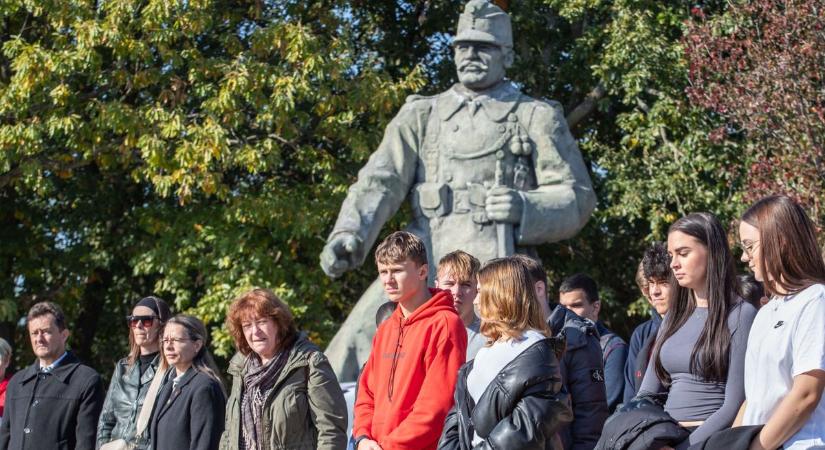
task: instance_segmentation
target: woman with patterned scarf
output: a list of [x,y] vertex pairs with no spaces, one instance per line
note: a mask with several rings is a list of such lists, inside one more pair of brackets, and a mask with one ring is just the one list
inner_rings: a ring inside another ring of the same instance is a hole
[[238,353],[232,358],[228,372],[233,377],[231,393],[227,405],[225,430],[221,440],[221,450],[272,450],[276,449],[337,450],[346,447],[347,408],[337,378],[323,353],[302,334],[297,331],[289,308],[269,289],[252,289],[234,300],[227,315],[227,326],[234,340]]

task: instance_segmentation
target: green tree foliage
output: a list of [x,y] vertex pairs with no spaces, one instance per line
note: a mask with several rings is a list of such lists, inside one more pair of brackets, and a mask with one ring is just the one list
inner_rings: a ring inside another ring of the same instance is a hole
[[[225,357],[232,349],[222,323],[228,301],[250,285],[271,286],[292,306],[302,328],[323,345],[374,275],[368,266],[332,283],[318,269],[318,255],[348,186],[408,93],[437,93],[455,82],[450,40],[462,0],[349,0],[306,1],[154,0],[53,1],[9,0],[0,4],[0,219],[2,279],[0,283],[0,333],[9,337],[17,329],[17,346],[26,347],[16,321],[33,302],[48,298],[65,306],[73,323],[73,347],[104,371],[125,350],[126,332],[122,317],[140,296],[154,292],[212,323],[217,352]],[[610,324],[626,334],[647,313],[631,280],[644,247],[652,239],[663,239],[668,225],[679,215],[696,210],[710,210],[728,221],[741,207],[745,162],[736,139],[713,140],[708,136],[725,121],[686,98],[689,68],[684,41],[692,11],[685,2],[638,0],[520,0],[505,2],[513,18],[517,59],[509,74],[531,95],[560,100],[589,163],[599,198],[598,211],[577,238],[540,249],[553,283],[576,271],[589,271],[601,284]],[[728,2],[704,2],[707,18],[722,14]],[[407,216],[402,212],[384,231],[400,226]]]
[[380,137],[380,131],[408,93],[421,89],[423,77],[415,67],[389,78],[375,57],[354,49],[344,10],[336,2],[154,1],[117,0],[98,2],[9,1],[1,7],[3,60],[0,69],[0,196],[2,207],[3,314],[11,324],[35,301],[49,299],[64,305],[73,321],[75,350],[104,367],[124,351],[126,331],[122,317],[139,297],[153,292],[219,327],[215,331],[218,353],[225,356],[231,347],[221,326],[228,301],[250,285],[270,286],[291,305],[301,325],[320,341],[329,337],[342,314],[364,286],[363,277],[353,276],[345,283],[330,283],[317,267],[318,253],[348,184]]

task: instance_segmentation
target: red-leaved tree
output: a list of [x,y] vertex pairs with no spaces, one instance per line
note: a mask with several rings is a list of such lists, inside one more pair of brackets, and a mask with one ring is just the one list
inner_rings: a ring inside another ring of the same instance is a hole
[[752,0],[741,2],[733,2],[725,14],[707,19],[699,7],[693,9],[695,19],[689,24],[684,43],[690,67],[690,86],[687,93],[691,101],[723,116],[728,124],[714,132],[714,139],[735,139],[740,141],[751,162],[746,199],[751,201],[770,193],[785,193],[795,198],[806,206],[821,228],[825,217],[825,72],[825,3],[821,0]]

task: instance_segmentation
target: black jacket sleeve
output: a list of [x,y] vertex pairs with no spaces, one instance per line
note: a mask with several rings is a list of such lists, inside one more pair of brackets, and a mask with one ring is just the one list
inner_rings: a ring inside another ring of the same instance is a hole
[[588,336],[585,344],[578,348],[569,348],[562,361],[562,370],[565,386],[570,396],[574,417],[573,421],[564,437],[565,447],[571,450],[591,450],[598,442],[604,423],[608,416],[608,408],[606,398],[606,391],[603,379],[603,364],[601,358],[601,350],[597,339]]
[[104,390],[100,376],[95,372],[86,387],[80,400],[78,411],[75,434],[76,434],[76,450],[94,450],[96,447],[96,436],[98,420],[104,401]]
[[225,397],[218,384],[215,382],[200,386],[197,391],[193,393],[190,409],[190,450],[218,450],[225,422]]

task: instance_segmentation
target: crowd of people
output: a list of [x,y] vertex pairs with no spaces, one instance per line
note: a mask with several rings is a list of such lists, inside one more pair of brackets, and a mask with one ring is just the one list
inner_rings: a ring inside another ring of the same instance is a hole
[[670,225],[666,242],[654,243],[644,252],[635,281],[651,306],[651,318],[633,331],[629,345],[599,321],[600,303],[597,284],[585,274],[573,274],[561,283],[558,304],[550,305],[547,276],[539,262],[523,254],[481,262],[459,249],[438,260],[435,287],[428,287],[429,262],[424,242],[410,232],[393,232],[375,250],[375,260],[388,302],[375,311],[378,325],[371,353],[358,378],[352,433],[347,433],[348,411],[337,377],[321,350],[297,329],[289,307],[268,289],[253,289],[233,300],[225,321],[238,353],[229,361],[227,385],[210,353],[206,326],[196,317],[174,314],[162,299],[150,296],[139,300],[129,316],[129,353],[116,366],[106,393],[100,376],[65,347],[70,334],[61,308],[51,302],[36,303],[27,313],[27,327],[36,361],[12,376],[6,376],[12,348],[0,340],[0,449],[186,449],[291,450],[498,449],[825,449],[825,267],[813,223],[801,207],[786,196],[772,196],[753,204],[741,218],[738,231],[742,257],[754,275],[738,275],[725,228],[709,213],[691,213]]

